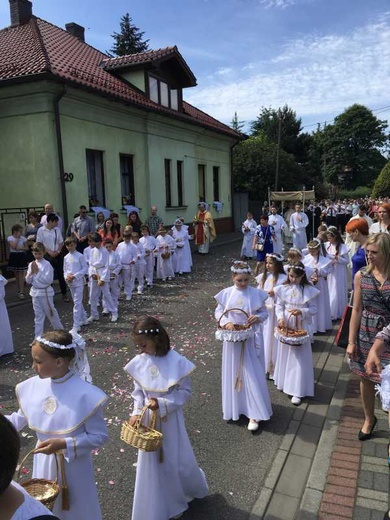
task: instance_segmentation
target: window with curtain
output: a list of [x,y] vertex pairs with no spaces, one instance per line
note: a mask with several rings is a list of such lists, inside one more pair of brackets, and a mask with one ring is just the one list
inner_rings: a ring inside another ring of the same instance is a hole
[[171,183],[171,161],[170,159],[166,159],[164,160],[165,172],[165,182],[166,202],[166,206],[171,208],[172,204]]
[[135,187],[134,178],[133,155],[124,154],[120,154],[120,167],[121,185],[121,189],[122,205],[135,205]]
[[98,150],[86,149],[86,157],[87,175],[88,189],[89,203],[90,207],[95,206],[100,206],[105,207],[105,199],[104,176],[103,158],[104,152]]

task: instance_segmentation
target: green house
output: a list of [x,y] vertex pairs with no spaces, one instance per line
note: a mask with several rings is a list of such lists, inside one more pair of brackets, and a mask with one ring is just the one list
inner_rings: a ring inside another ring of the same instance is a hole
[[[141,220],[146,220],[151,205],[157,205],[159,214],[166,224],[171,224],[178,215],[187,222],[192,221],[199,199],[209,202],[219,232],[232,231],[231,149],[242,137],[237,132],[184,101],[184,89],[196,86],[196,78],[175,46],[111,59],[84,41],[84,28],[74,23],[67,24],[65,30],[34,16],[29,0],[10,0],[11,26],[0,30],[0,214],[10,213],[13,220],[22,220],[28,208],[39,208],[50,201],[66,222],[71,221],[80,204],[107,208],[121,214],[122,222],[127,218],[124,206],[131,205],[139,207]],[[6,219],[2,218],[2,235],[7,232]]]

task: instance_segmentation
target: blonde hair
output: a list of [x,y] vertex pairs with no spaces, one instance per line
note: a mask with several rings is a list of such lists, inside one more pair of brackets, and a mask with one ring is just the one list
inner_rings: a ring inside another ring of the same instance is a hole
[[[365,245],[366,249],[369,245],[374,244],[378,246],[380,254],[381,252],[385,258],[384,267],[384,273],[383,273],[387,280],[390,280],[390,235],[386,233],[375,233],[377,234],[370,235],[367,240]],[[370,263],[366,269],[366,273],[372,273],[373,267]]]

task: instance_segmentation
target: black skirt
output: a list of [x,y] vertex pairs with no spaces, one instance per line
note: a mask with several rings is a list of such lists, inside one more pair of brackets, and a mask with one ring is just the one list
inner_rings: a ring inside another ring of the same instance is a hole
[[8,265],[7,269],[11,271],[23,271],[27,270],[28,263],[27,261],[27,257],[25,252],[11,252],[9,258]]

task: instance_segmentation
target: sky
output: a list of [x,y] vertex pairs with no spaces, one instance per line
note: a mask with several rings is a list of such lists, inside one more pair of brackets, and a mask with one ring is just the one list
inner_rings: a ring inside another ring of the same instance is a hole
[[[390,0],[233,0],[140,0],[133,2],[121,0],[33,0],[33,14],[63,28],[67,22],[75,22],[85,27],[85,36],[88,43],[104,52],[111,48],[113,41],[111,34],[119,31],[120,18],[128,12],[136,26],[143,31],[151,49],[176,45],[197,79],[197,86],[183,90],[184,100],[229,125],[236,111],[239,120],[245,123],[244,130],[248,130],[251,122],[255,120],[263,107],[277,109],[286,104],[301,118],[304,131],[314,131],[318,124],[331,123],[334,118],[355,102],[369,107],[379,119],[390,120]],[[0,28],[10,25],[8,0],[0,0]]]

